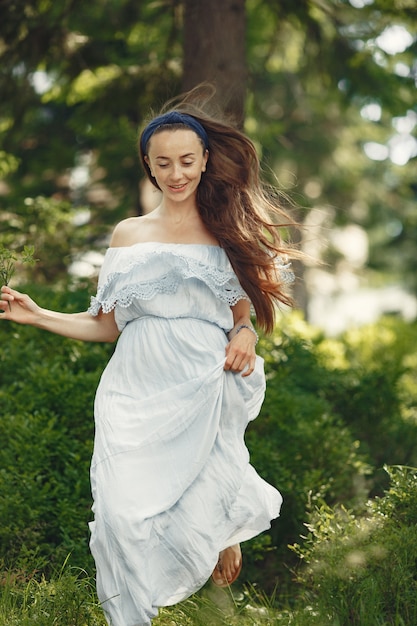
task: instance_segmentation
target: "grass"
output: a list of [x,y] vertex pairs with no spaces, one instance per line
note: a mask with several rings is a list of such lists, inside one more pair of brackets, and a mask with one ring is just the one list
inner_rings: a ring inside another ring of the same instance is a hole
[[[342,593],[332,610],[329,605],[331,593],[318,601],[315,592],[310,598],[308,590],[298,588],[299,597],[292,599],[275,595],[268,597],[255,587],[247,586],[242,590],[220,589],[209,583],[196,595],[172,607],[162,608],[152,626],[373,626],[414,626],[415,621],[407,619],[404,606],[392,607],[390,611],[383,609],[375,578],[371,576],[367,582],[367,589],[363,585],[358,603],[347,593]],[[30,574],[17,570],[0,572],[0,626],[107,626],[104,616],[96,596],[94,579],[83,570],[70,566],[67,561],[60,570],[48,580],[35,569]]]
[[36,575],[24,581],[16,574],[6,574],[1,582],[0,595],[0,626],[106,626],[101,610],[96,601],[94,587],[90,578],[83,572],[70,569],[55,579],[48,581],[43,578],[37,579]]
[[[35,572],[29,577],[13,573],[5,574],[0,580],[0,626],[107,626],[100,606],[96,597],[94,580],[83,571],[66,565],[59,573],[48,581],[42,575],[38,580]],[[246,587],[243,591],[235,592],[219,589],[208,583],[200,593],[174,606],[160,609],[158,617],[153,620],[153,626],[322,626],[339,624],[326,621],[315,615],[311,607],[307,607],[298,612],[289,609],[280,610],[274,608],[275,598],[269,598],[254,587]]]
[[[19,572],[4,572],[0,577],[0,626],[107,626],[100,606],[96,597],[94,580],[83,570],[72,567],[65,563],[61,570],[48,581],[34,569],[30,574]],[[236,594],[229,590],[218,589],[209,583],[200,593],[173,607],[162,608],[152,626],[264,626],[279,624],[286,626],[294,623],[284,615],[272,608],[273,600],[265,597],[254,588],[248,588]]]
[[0,626],[106,626],[101,609],[96,599],[94,580],[82,569],[70,567],[67,559],[60,570],[49,581],[34,568],[28,573],[28,569],[15,571],[5,570],[0,574]]
[[[95,595],[94,581],[83,571],[72,568],[67,568],[55,578],[48,581],[41,577],[38,581],[35,575],[27,580],[23,580],[17,575],[6,574],[0,581],[0,626],[107,626],[100,606]],[[160,609],[159,615],[153,622],[153,626],[346,626],[351,622],[339,617],[330,618],[307,604],[300,608],[278,610],[272,606],[273,602],[252,588],[247,588],[236,595],[232,595],[231,591],[215,589],[208,585],[201,593],[173,607]],[[399,617],[388,621],[370,616],[366,609],[367,599],[364,597],[364,611],[362,620],[352,622],[363,626],[412,626]]]

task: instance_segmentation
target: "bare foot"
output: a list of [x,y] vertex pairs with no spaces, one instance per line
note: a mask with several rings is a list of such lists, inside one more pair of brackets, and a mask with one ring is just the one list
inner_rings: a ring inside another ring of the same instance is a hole
[[214,583],[219,586],[227,586],[236,580],[240,572],[242,565],[242,556],[239,543],[235,545],[231,546],[220,552],[218,562],[213,572],[212,577]]

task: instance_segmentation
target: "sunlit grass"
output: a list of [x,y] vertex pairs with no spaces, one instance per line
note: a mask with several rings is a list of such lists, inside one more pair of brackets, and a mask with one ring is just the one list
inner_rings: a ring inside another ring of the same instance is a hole
[[[42,575],[38,578],[35,571],[28,575],[21,572],[3,572],[0,581],[0,626],[107,626],[103,613],[96,597],[94,580],[83,571],[65,564],[61,570],[48,581]],[[160,609],[159,615],[153,622],[153,626],[265,626],[276,624],[289,625],[293,623],[284,613],[280,614],[272,608],[273,598],[269,599],[254,588],[246,588],[242,591],[235,593],[230,589],[219,589],[208,583],[202,592],[175,606]]]
[[[349,626],[353,624],[359,626],[409,626],[395,610],[390,621],[376,611],[369,612],[369,601],[378,603],[378,593],[374,597],[369,589],[360,606],[345,607],[347,611],[331,617],[319,607],[309,605],[308,601],[299,599],[295,607],[278,609],[273,607],[277,602],[276,597],[269,598],[253,587],[246,587],[243,591],[235,592],[215,588],[209,583],[202,592],[174,606],[160,609],[158,617],[153,620],[153,626]],[[34,575],[26,579],[16,572],[4,574],[0,579],[0,626],[108,626],[95,594],[94,580],[82,570],[67,566],[50,580]],[[352,619],[345,616],[356,614]]]
[[37,577],[36,572],[29,576],[16,572],[7,572],[2,574],[0,589],[0,626],[105,626],[105,621],[95,596],[94,582],[83,570],[67,567],[60,572],[52,580],[46,580],[43,576]]

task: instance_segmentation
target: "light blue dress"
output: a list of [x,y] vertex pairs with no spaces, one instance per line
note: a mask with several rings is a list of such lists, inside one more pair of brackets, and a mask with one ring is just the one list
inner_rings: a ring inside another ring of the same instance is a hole
[[265,383],[262,358],[258,357],[255,371],[247,377],[224,370],[226,334],[234,325],[230,306],[247,297],[240,285],[224,250],[217,246],[192,244],[139,243],[129,247],[107,249],[100,275],[97,294],[92,300],[89,312],[93,315],[115,309],[115,318],[121,333],[113,355],[103,374],[97,391],[95,407],[95,443],[91,469],[94,520],[91,524],[91,549],[97,565],[97,591],[109,624],[113,626],[148,626],[160,607],[176,603],[201,588],[211,575],[222,549],[248,539],[269,528],[271,520],[279,515],[282,498],[276,489],[261,479],[250,464],[243,436],[248,423],[257,416],[264,397]]

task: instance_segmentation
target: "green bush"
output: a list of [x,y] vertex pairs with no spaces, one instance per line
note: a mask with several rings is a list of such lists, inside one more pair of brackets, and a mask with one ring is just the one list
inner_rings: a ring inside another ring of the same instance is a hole
[[47,559],[51,565],[61,561],[70,550],[76,562],[85,563],[88,537],[87,522],[90,518],[90,494],[88,478],[88,459],[91,452],[91,433],[86,441],[71,431],[56,414],[46,411],[4,415],[0,425],[0,439],[8,443],[0,452],[1,467],[0,476],[0,551],[8,565],[12,565],[23,550],[29,550]]
[[[0,517],[0,558],[9,566],[22,554],[44,559],[47,572],[56,562],[61,563],[70,551],[77,566],[92,567],[92,562],[89,556],[87,523],[91,518],[91,498],[89,482],[89,467],[94,433],[93,410],[94,393],[102,370],[112,350],[112,346],[76,342],[28,327],[0,323],[0,401],[2,408],[2,418],[0,422]],[[62,295],[38,289],[37,298],[42,305],[60,309],[71,310],[79,305],[84,306],[87,298],[85,292],[73,294]]]
[[369,494],[380,494],[387,485],[386,473],[382,469],[384,464],[417,464],[417,359],[414,347],[417,343],[417,326],[392,318],[382,319],[375,325],[350,331],[338,339],[326,339],[321,332],[305,323],[297,313],[282,319],[273,336],[260,341],[260,352],[265,359],[268,382],[266,398],[259,418],[249,427],[247,438],[253,463],[264,478],[279,488],[284,498],[281,518],[274,523],[268,538],[273,549],[258,555],[265,557],[262,564],[252,562],[249,552],[249,579],[258,581],[271,592],[275,584],[285,585],[285,569],[298,566],[288,555],[287,545],[297,541],[307,517],[308,508],[320,501],[330,505],[341,503],[346,507],[359,511]]
[[279,488],[284,499],[281,517],[273,523],[270,535],[274,549],[268,551],[261,567],[250,569],[250,580],[258,580],[270,593],[279,580],[280,588],[284,586],[285,568],[294,566],[287,546],[297,540],[302,531],[308,506],[315,502],[325,500],[328,504],[343,501],[355,505],[367,498],[365,479],[370,470],[365,456],[358,453],[359,444],[323,392],[323,387],[332,385],[335,378],[335,372],[321,365],[307,327],[300,336],[296,318],[294,323],[289,319],[275,333],[273,337],[261,341],[260,351],[265,358],[268,383],[266,397],[260,416],[248,429],[247,440],[253,464],[265,479]]
[[417,581],[416,574],[417,552],[417,470],[399,467],[387,469],[392,485],[383,497],[370,500],[360,516],[339,507],[333,509],[324,504],[313,511],[308,525],[309,533],[302,545],[295,545],[294,549],[306,564],[297,577],[303,587],[302,604],[311,606],[315,618],[310,624],[340,626],[381,626],[386,625],[409,626],[417,623]]
[[[343,351],[344,364],[338,369],[341,374],[340,381],[337,387],[324,384],[323,390],[333,407],[334,412],[340,416],[360,443],[360,451],[364,453],[375,470],[371,493],[379,495],[387,485],[386,476],[381,470],[384,464],[417,465],[417,439],[416,435],[417,421],[417,354],[415,348],[417,341],[417,324],[408,324],[397,318],[386,317],[379,320],[377,324],[359,329],[348,331],[338,342]],[[324,354],[326,342],[322,342],[321,348]]]

